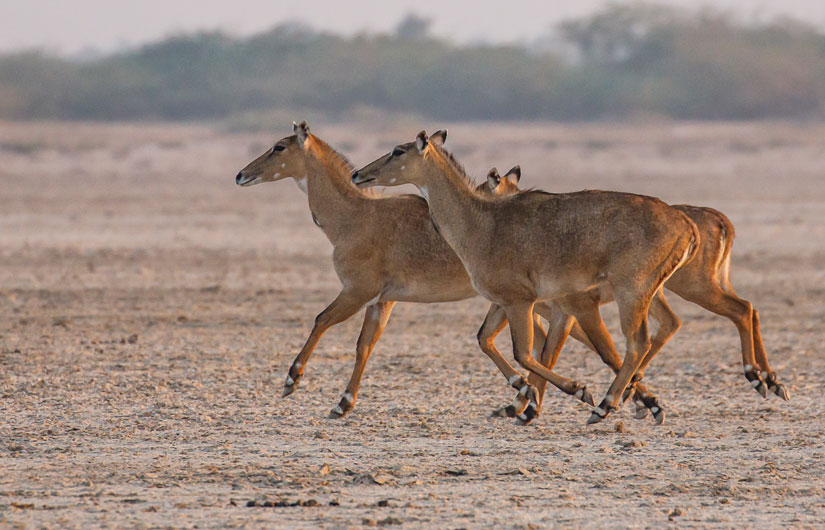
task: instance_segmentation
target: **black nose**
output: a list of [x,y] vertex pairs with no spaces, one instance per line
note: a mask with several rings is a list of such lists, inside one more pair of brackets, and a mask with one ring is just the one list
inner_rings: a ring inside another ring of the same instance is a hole
[[352,179],[353,181],[358,177],[359,173],[359,171],[355,171],[352,175]]
[[240,171],[236,176],[235,178],[236,184],[240,184],[242,178],[242,174]]

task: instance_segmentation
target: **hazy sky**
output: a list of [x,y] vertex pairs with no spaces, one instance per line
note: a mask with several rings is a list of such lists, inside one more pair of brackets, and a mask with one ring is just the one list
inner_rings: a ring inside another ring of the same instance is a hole
[[[63,53],[74,53],[88,47],[109,51],[125,45],[136,45],[178,32],[220,28],[238,36],[264,30],[280,22],[298,19],[317,28],[343,33],[390,30],[407,12],[433,18],[433,33],[463,41],[482,39],[498,41],[524,41],[537,36],[552,23],[567,17],[584,14],[606,4],[608,0],[497,0],[493,1],[363,0],[268,1],[264,0],[202,1],[188,0],[0,0],[0,51],[37,47]],[[664,0],[663,3],[692,7],[710,5],[749,16],[768,17],[779,14],[791,15],[825,27],[825,0]]]

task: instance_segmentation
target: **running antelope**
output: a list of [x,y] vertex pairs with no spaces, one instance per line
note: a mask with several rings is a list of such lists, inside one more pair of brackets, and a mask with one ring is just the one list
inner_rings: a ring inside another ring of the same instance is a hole
[[[739,331],[745,374],[754,368],[748,364],[751,348],[764,385],[757,378],[748,380],[764,398],[771,392],[787,401],[789,394],[784,384],[779,382],[776,374],[770,367],[761,337],[758,312],[750,302],[737,296],[730,281],[730,258],[735,228],[724,214],[711,208],[686,205],[673,205],[697,223],[701,236],[696,257],[676,271],[665,283],[665,287],[683,298],[732,321]],[[595,351],[606,350],[601,356],[619,360],[618,354],[596,311],[580,311],[578,315],[585,314],[594,318],[583,323],[586,339],[582,341],[581,332],[571,334]],[[652,340],[651,348],[633,380],[640,380],[649,361],[678,330],[681,324],[676,314],[656,310],[652,304],[651,315],[659,322],[659,330]],[[568,334],[557,332],[559,322],[563,322],[562,331],[568,327],[571,316],[563,314],[558,306],[551,305],[551,315],[546,317],[550,324],[544,349],[556,355],[544,355],[541,360],[551,370],[555,360]],[[522,172],[517,165],[502,178],[494,167],[488,174],[485,190],[491,195],[512,195],[522,191],[517,187]],[[643,418],[650,409],[659,424],[663,419],[663,412],[656,398],[642,387],[636,388],[637,418]],[[596,306],[615,300],[608,285],[602,285],[587,293]],[[513,404],[502,411],[510,416],[515,416],[528,405],[526,400],[519,394]],[[540,397],[546,385],[537,384]]]
[[[654,198],[624,193],[593,191],[557,195],[532,191],[491,200],[477,194],[461,166],[422,131],[413,142],[396,146],[392,151],[353,174],[355,184],[394,185],[413,183],[427,200],[431,216],[439,231],[461,260],[479,294],[503,307],[510,326],[515,356],[521,366],[548,380],[555,374],[530,356],[533,345],[533,308],[537,301],[552,300],[584,291],[607,281],[615,294],[627,350],[624,360],[605,397],[589,418],[588,423],[599,422],[615,409],[651,345],[647,327],[647,315],[653,296],[660,296],[663,283],[681,266],[694,256],[699,235],[696,225],[683,213]],[[518,419],[528,422],[538,409],[537,387],[529,383],[524,394],[530,402]],[[370,220],[364,220],[364,229],[369,231]]]
[[[533,311],[547,319],[550,327],[546,336],[541,335],[538,342],[546,344],[540,353],[534,348],[534,356],[540,358],[540,362],[552,370],[559,356],[567,336],[571,335],[597,353],[610,368],[617,373],[622,363],[598,311],[598,288],[589,292],[570,295],[549,303],[538,302]],[[475,192],[488,196],[510,195],[520,191],[517,185],[521,174],[520,166],[516,166],[501,177],[495,168],[488,173],[486,181],[476,187]],[[482,350],[494,349],[494,338],[507,324],[506,314],[500,306],[493,303],[478,334],[479,344]],[[637,417],[643,418],[649,410],[660,425],[664,419],[664,412],[657,399],[642,383],[637,380],[632,383],[633,392],[625,392],[624,399],[632,395],[637,406]],[[657,294],[652,301],[650,312],[659,321],[666,323],[678,321],[664,298]],[[515,417],[525,410],[528,401],[520,391],[512,404],[495,410],[493,415]],[[539,396],[539,406],[535,413],[539,413],[547,381],[531,372],[527,381],[536,386]],[[676,332],[665,324],[661,324],[652,342],[665,342],[667,334]],[[579,321],[583,322],[595,339],[597,346],[590,340],[587,334],[579,325]],[[437,137],[441,146],[446,139],[446,131],[439,131]],[[592,398],[588,395],[584,401],[592,404]],[[521,423],[529,421],[525,415]]]
[[[548,321],[549,326],[540,356],[540,363],[552,370],[560,354],[567,336],[571,335],[598,354],[616,374],[621,367],[621,360],[598,312],[598,304],[594,304],[592,297],[597,288],[585,293],[576,293],[551,302],[538,302],[534,310]],[[511,195],[522,191],[517,187],[521,174],[520,166],[514,166],[502,178],[494,167],[488,174],[486,181],[476,187],[476,192],[489,197]],[[634,392],[624,394],[628,396],[632,394],[639,410],[637,414],[650,410],[657,422],[661,424],[664,419],[664,413],[657,400],[641,382],[637,381],[631,384]],[[508,322],[502,307],[493,304],[479,333],[479,341],[482,348],[494,338],[493,332],[502,329]],[[527,399],[519,392],[512,404],[495,410],[493,415],[515,417],[521,415],[528,403]],[[531,371],[527,381],[536,386],[539,396],[539,411],[542,403],[547,381]],[[667,309],[653,310],[664,302],[658,296],[653,299],[650,312],[655,316]],[[579,320],[583,321],[596,339],[597,348],[579,324]],[[611,347],[603,347],[604,341]]]
[[[292,364],[285,382],[284,397],[294,392],[316,345],[327,329],[350,318],[363,307],[367,307],[356,349],[355,365],[348,385],[339,403],[331,412],[332,417],[343,416],[354,407],[366,363],[388,320],[394,304],[399,301],[434,303],[460,300],[477,296],[459,259],[437,232],[431,220],[426,202],[420,197],[413,195],[377,197],[356,188],[351,182],[353,168],[345,158],[316,136],[310,133],[306,122],[293,125],[294,135],[282,139],[236,174],[236,185],[247,186],[292,177],[307,196],[313,219],[333,245],[333,263],[343,288],[333,302],[318,315],[308,339]],[[527,380],[504,359],[490,340],[483,349],[516,390],[527,389]],[[593,405],[592,397],[582,384],[546,371],[547,379],[564,392]],[[437,133],[432,140],[434,144],[443,139]],[[543,331],[537,323],[535,333],[543,336]]]
[[[549,369],[553,369],[568,335],[572,336],[598,354],[616,374],[621,367],[621,360],[598,312],[598,305],[594,300],[600,286],[584,293],[576,293],[551,302],[539,302],[536,306],[549,324],[544,347],[540,355],[540,362]],[[476,191],[489,197],[512,195],[521,191],[518,186],[521,175],[520,166],[514,166],[502,177],[494,167],[488,172],[486,182],[477,186]],[[664,412],[655,398],[642,383],[637,380],[628,387],[634,391],[626,391],[623,400],[632,395],[637,405],[637,417],[642,419],[649,409],[659,425],[664,421]],[[519,392],[513,403],[494,411],[493,415],[513,417],[519,416],[527,406],[528,400]],[[487,317],[500,328],[507,324],[506,316],[500,306],[493,305]],[[527,380],[538,388],[540,409],[546,387],[546,380],[531,372]],[[650,314],[657,315],[667,312],[667,303],[655,296],[651,303]],[[595,339],[595,344],[579,324],[579,320],[585,323]],[[486,320],[482,325],[482,331],[489,329],[492,324]],[[663,302],[665,307],[659,312],[653,308]],[[664,327],[660,324],[658,333],[666,331]]]

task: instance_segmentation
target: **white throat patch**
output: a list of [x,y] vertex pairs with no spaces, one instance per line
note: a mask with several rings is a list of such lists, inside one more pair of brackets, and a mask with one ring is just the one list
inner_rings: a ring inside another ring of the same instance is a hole
[[297,185],[302,192],[307,193],[307,176],[305,175],[304,177],[300,178],[296,178],[294,179]]

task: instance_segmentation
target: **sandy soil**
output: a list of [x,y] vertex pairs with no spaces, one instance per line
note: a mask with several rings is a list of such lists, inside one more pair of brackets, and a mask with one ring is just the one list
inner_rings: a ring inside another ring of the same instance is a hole
[[[740,294],[758,306],[770,358],[791,392],[792,402],[759,398],[743,377],[734,325],[670,295],[684,326],[646,373],[669,413],[664,426],[634,419],[629,406],[597,426],[585,427],[589,407],[551,390],[540,417],[528,428],[489,415],[513,394],[474,341],[487,304],[479,298],[455,304],[399,305],[370,362],[355,411],[342,420],[326,419],[349,378],[360,315],[328,332],[311,360],[299,392],[282,400],[282,382],[315,317],[338,290],[327,241],[312,223],[303,195],[290,181],[239,190],[232,181],[239,168],[289,130],[287,124],[270,135],[223,134],[207,126],[46,124],[0,124],[0,527],[344,527],[365,525],[450,528],[501,527],[820,526],[825,520],[825,439],[823,433],[825,374],[825,126],[776,124],[528,125],[451,125],[448,145],[479,178],[494,163],[504,170],[520,162],[524,183],[556,191],[596,188],[629,190],[722,209],[737,226],[732,276]],[[345,127],[315,123],[313,130],[361,164],[414,136],[421,124]],[[599,397],[612,377],[595,356],[570,343],[557,370],[586,382]],[[603,313],[619,340],[614,308]],[[500,347],[511,358],[508,339],[500,337]]]

